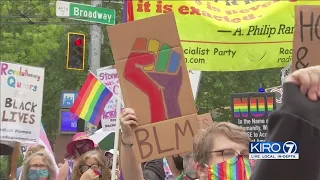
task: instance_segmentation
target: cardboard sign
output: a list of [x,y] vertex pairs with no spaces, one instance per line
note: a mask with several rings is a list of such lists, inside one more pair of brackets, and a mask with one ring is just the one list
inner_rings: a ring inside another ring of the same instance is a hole
[[311,66],[320,65],[320,60],[316,57],[319,51],[320,41],[320,33],[319,29],[320,25],[320,6],[301,6],[297,5],[299,6],[295,6],[295,25],[294,34],[293,51],[292,68],[292,72],[299,69],[304,68]]
[[270,93],[274,92],[275,94],[276,106],[276,110],[280,109],[282,105],[282,102],[283,90],[282,86],[276,86],[278,87],[274,87],[265,89],[265,92],[272,92]]
[[[192,150],[192,142],[190,140],[199,128],[195,106],[188,73],[184,59],[183,50],[181,46],[173,13],[166,14],[133,22],[108,27],[108,33],[118,75],[124,100],[125,106],[134,109],[138,118],[139,127],[134,130],[134,146],[138,162],[143,162],[185,152]],[[170,141],[167,140],[170,136]]]
[[275,99],[275,93],[239,93],[235,94],[231,94],[231,110],[233,123],[244,128],[253,142],[263,142],[267,134],[268,115],[276,108]]
[[198,115],[198,117],[200,129],[205,129],[212,125],[213,123],[213,121],[210,113],[208,113],[204,114]]
[[42,112],[43,87],[44,85],[44,69],[20,64],[1,62],[1,108],[1,121],[0,140],[21,142],[22,143],[37,143],[40,135],[40,128]]

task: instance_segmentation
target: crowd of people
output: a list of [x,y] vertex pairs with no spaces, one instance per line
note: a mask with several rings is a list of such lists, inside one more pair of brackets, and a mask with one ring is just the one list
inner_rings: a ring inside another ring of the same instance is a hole
[[[320,122],[318,118],[320,114],[320,72],[320,66],[315,66],[296,71],[287,77],[284,87],[283,104],[280,110],[273,112],[269,119],[267,141],[281,142],[288,141],[294,141],[299,143],[300,160],[249,160],[249,145],[250,139],[243,128],[228,122],[215,122],[209,127],[198,131],[193,140],[193,151],[153,160],[141,164],[137,163],[133,147],[132,127],[138,126],[139,120],[135,114],[134,109],[126,108],[122,111],[120,119],[122,132],[120,154],[119,162],[121,166],[121,176],[119,166],[117,164],[117,175],[116,179],[133,180],[247,180],[296,180],[300,179],[311,180],[320,180]],[[18,168],[16,178],[22,180],[56,180],[81,180],[111,180],[111,174],[113,154],[118,153],[113,150],[103,152],[84,132],[76,134],[66,148],[67,155],[64,164],[60,165],[58,174],[56,174],[52,161],[43,146],[39,145],[28,149],[22,166]]]

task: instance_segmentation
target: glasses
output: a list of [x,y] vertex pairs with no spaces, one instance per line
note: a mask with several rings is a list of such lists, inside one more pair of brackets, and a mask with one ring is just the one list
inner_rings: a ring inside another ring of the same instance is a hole
[[83,173],[89,169],[89,168],[93,170],[99,170],[99,167],[101,166],[97,165],[94,164],[90,166],[86,165],[84,165],[80,166],[80,169],[82,172]]
[[41,169],[47,169],[47,166],[44,164],[31,164],[30,167],[30,169],[34,170]]
[[[237,163],[240,158],[242,158],[244,162],[245,165],[249,166],[253,166],[255,163],[255,161],[249,159],[249,153],[247,151],[240,153],[236,152],[235,150],[229,149],[224,149],[226,150],[216,151],[210,151],[210,153],[219,153],[220,157],[222,157],[223,161],[228,164],[233,164]],[[238,158],[235,158],[236,157]]]

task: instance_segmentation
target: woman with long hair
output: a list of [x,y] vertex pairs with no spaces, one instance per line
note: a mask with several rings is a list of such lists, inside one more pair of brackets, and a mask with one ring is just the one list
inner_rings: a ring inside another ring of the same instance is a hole
[[111,174],[107,166],[107,164],[104,155],[101,151],[97,150],[92,150],[82,155],[77,165],[74,167],[72,175],[71,180],[111,180]]
[[66,148],[67,152],[68,160],[60,167],[59,171],[58,180],[71,180],[71,177],[74,166],[76,166],[79,161],[80,156],[89,151],[93,150],[97,146],[89,137],[86,133],[82,132],[78,132],[78,133],[74,135],[72,139],[69,143]]
[[22,180],[55,180],[56,176],[56,173],[54,165],[49,155],[44,151],[39,151],[29,156],[23,163],[23,167],[22,172],[20,178]]

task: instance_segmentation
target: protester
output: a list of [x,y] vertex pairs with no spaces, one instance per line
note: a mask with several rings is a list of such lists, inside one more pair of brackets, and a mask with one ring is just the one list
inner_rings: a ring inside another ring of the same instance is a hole
[[[28,149],[25,155],[24,159],[26,159],[32,155],[33,154],[39,151],[44,150],[45,150],[45,147],[42,145],[36,145],[36,146],[28,148]],[[23,168],[23,166],[19,166],[21,167],[17,168],[16,175],[16,179],[18,180],[20,176],[22,168]]]
[[[110,172],[112,171],[113,159],[115,152],[115,150],[113,149],[108,150],[110,151],[105,152],[105,154],[107,166],[109,168]],[[116,180],[120,179],[120,171],[118,165],[119,158],[117,158],[116,174]],[[117,150],[117,157],[119,157],[119,153]]]
[[23,162],[23,166],[21,174],[20,180],[55,180],[56,176],[56,173],[54,165],[49,155],[43,150],[41,150],[31,155]]
[[98,180],[96,179],[103,180],[111,180],[111,174],[107,166],[107,164],[102,152],[97,150],[92,150],[82,155],[80,159],[78,164],[74,167],[74,170],[72,174],[72,180]]
[[178,178],[177,176],[177,180],[196,180],[197,178],[196,168],[196,164],[194,160],[193,159],[193,153],[189,152],[190,153],[185,154],[183,160],[183,172]]
[[213,179],[223,179],[230,171],[229,167],[232,167],[233,171],[237,173],[232,174],[232,178],[237,177],[241,180],[245,179],[249,180],[254,163],[249,160],[248,147],[250,140],[247,134],[243,128],[228,122],[214,122],[211,126],[203,131],[199,132],[195,137],[193,146],[194,160],[197,164],[197,173],[200,180]]
[[63,165],[59,170],[58,180],[70,180],[71,178],[73,167],[77,165],[79,161],[81,155],[91,150],[95,149],[95,145],[96,146],[92,140],[90,139],[89,138],[87,134],[83,132],[79,132],[73,136],[72,140],[67,146],[67,152],[71,159],[70,159],[66,162]]
[[314,66],[297,70],[287,77],[283,86],[283,104],[279,111],[274,112],[269,118],[268,127],[268,133],[266,141],[278,142],[293,141],[298,143],[299,147],[299,160],[259,160],[252,175],[251,180],[304,180],[316,180],[320,178],[319,174],[320,164],[320,119],[319,121],[320,113],[320,66]]

